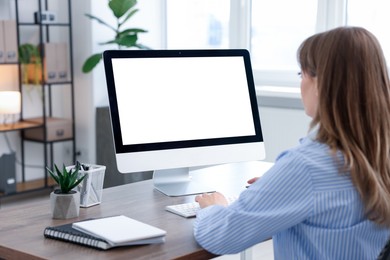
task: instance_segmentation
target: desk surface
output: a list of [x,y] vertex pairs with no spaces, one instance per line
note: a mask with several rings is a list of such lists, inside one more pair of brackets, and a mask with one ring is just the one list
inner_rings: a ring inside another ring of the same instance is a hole
[[[34,202],[22,208],[15,207],[10,209],[0,210],[0,258],[11,259],[129,259],[208,259],[214,256],[200,247],[193,237],[193,224],[194,218],[187,219],[165,211],[165,206],[175,204],[193,201],[194,196],[176,197],[168,197],[153,188],[153,180],[148,180],[110,188],[103,190],[102,204],[86,208],[80,208],[80,217],[66,220],[56,220],[51,218],[49,198]],[[90,218],[96,218],[122,214],[135,219],[155,226],[167,231],[165,244],[149,245],[119,248],[115,248],[107,251],[102,251],[70,243],[44,238],[43,231],[45,227],[60,225]],[[192,172],[193,180],[201,180],[206,184],[228,195],[236,195],[244,189],[246,182],[249,178],[262,175],[273,164],[262,162],[243,163],[217,166]]]

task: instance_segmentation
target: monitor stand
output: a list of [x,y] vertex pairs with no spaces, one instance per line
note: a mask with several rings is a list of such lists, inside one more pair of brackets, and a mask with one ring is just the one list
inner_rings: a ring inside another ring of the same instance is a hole
[[198,194],[210,192],[214,192],[215,190],[191,179],[190,173],[190,168],[175,168],[177,169],[158,170],[154,171],[153,177],[154,183],[154,187],[161,192],[168,196],[181,196]]

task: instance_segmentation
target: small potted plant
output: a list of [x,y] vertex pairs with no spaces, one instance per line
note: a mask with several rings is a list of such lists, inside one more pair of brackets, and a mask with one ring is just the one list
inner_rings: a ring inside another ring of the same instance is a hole
[[47,167],[49,173],[59,186],[59,188],[55,189],[50,195],[50,200],[53,217],[55,219],[66,219],[71,218],[78,217],[79,213],[80,203],[80,193],[73,189],[82,182],[86,175],[79,176],[80,165],[81,164],[77,163],[75,168],[69,169],[69,172],[63,164],[62,172],[55,164],[55,173]]
[[18,52],[19,54],[19,61],[22,67],[22,84],[32,84],[37,85],[41,84],[42,78],[42,66],[41,55],[38,47],[30,43],[26,43],[19,46]]

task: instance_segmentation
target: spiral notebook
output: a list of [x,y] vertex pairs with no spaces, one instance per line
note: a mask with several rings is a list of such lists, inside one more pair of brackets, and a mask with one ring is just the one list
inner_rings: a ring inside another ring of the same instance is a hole
[[121,215],[117,216],[89,220],[66,224],[58,226],[46,227],[44,231],[44,237],[70,242],[95,248],[105,250],[115,247],[148,244],[163,243],[165,240],[166,231],[139,221]]

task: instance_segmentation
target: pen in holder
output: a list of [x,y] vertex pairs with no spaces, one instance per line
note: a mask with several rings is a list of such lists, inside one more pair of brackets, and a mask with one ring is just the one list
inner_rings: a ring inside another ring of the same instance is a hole
[[[80,192],[80,207],[88,207],[99,204],[101,203],[102,197],[103,185],[106,166],[87,164],[81,163],[80,166],[79,175],[83,176],[85,174],[86,176],[82,182],[76,187],[73,189]],[[74,169],[75,165],[66,167],[69,168]]]

